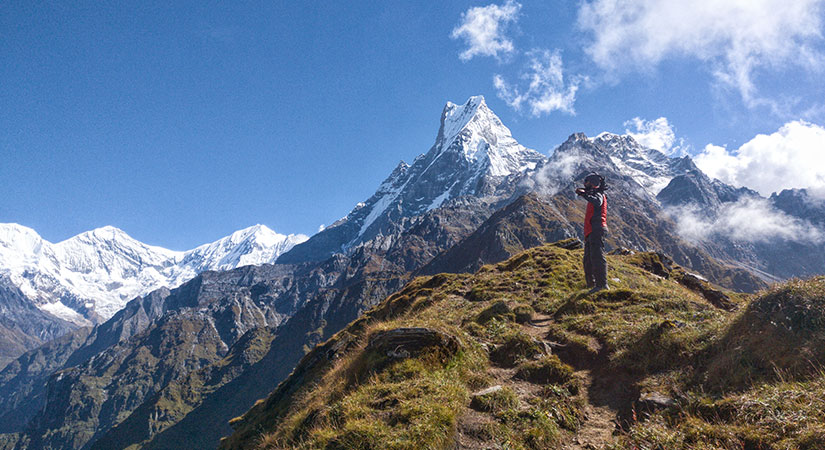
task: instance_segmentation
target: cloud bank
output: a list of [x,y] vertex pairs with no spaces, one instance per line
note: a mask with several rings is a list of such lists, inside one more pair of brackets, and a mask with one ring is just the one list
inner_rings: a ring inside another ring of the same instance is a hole
[[668,208],[666,211],[677,224],[677,230],[681,236],[692,241],[709,241],[720,237],[742,242],[761,243],[779,240],[810,243],[820,243],[825,236],[822,231],[809,222],[788,215],[772,206],[767,199],[753,197],[744,197],[738,201],[725,204],[714,216],[710,217],[701,209],[694,205]]
[[807,188],[811,194],[820,197],[825,197],[825,127],[801,121],[793,121],[785,124],[775,133],[769,135],[759,134],[736,150],[730,151],[723,147],[709,144],[694,159],[697,166],[709,176],[735,186],[746,186],[766,196],[784,189],[797,188]]
[[524,106],[528,108],[532,116],[537,117],[557,110],[570,114],[575,114],[574,105],[579,83],[578,79],[565,81],[560,51],[534,50],[528,54],[530,60],[520,77],[523,83],[519,84],[511,84],[498,74],[494,75],[494,84],[498,96],[516,111],[521,111]]
[[491,4],[487,6],[470,8],[462,15],[460,24],[452,30],[451,37],[455,39],[463,39],[468,47],[459,56],[462,61],[467,61],[476,56],[489,56],[497,58],[501,55],[505,55],[514,52],[514,46],[511,40],[505,36],[505,32],[508,25],[517,21],[519,12],[522,4],[509,0],[502,5]]
[[525,178],[521,185],[529,190],[548,196],[556,195],[563,188],[570,184],[582,159],[581,153],[574,151],[569,151],[562,154],[555,153],[531,176]]
[[809,67],[822,67],[822,57],[811,44],[822,39],[822,13],[825,8],[825,0],[758,0],[736,1],[697,0],[691,2],[658,0],[594,0],[584,2],[579,9],[578,26],[593,37],[585,51],[597,65],[608,71],[635,70],[651,70],[664,60],[677,57],[692,57],[710,64],[713,75],[723,85],[735,88],[748,106],[760,105],[753,79],[755,71],[766,68],[780,69],[790,65]]

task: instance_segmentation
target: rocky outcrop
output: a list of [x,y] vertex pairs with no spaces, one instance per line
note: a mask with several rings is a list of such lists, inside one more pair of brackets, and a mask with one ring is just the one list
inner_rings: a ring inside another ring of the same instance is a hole
[[447,356],[452,356],[459,350],[460,344],[456,338],[436,330],[417,327],[419,328],[399,328],[382,331],[370,336],[366,350],[376,352],[392,359],[407,358],[418,356],[424,351],[433,352],[439,352]]
[[39,309],[32,302],[28,300],[20,290],[4,276],[0,276],[0,370],[22,354],[71,331],[79,327],[75,324],[65,321]]

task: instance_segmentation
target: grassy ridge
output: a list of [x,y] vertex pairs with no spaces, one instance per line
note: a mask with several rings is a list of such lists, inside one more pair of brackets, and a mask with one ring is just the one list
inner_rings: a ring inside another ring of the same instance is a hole
[[697,360],[698,368],[679,375],[693,378],[683,382],[670,384],[671,390],[681,389],[679,407],[654,414],[649,421],[633,426],[618,449],[796,449],[809,450],[825,448],[825,372],[822,365],[825,360],[825,277],[816,277],[808,280],[793,280],[775,286],[759,295],[729,321]]
[[[665,264],[651,253],[609,257],[612,290],[587,296],[580,271],[581,252],[548,245],[532,249],[494,266],[484,266],[474,275],[440,275],[417,279],[306,355],[293,373],[271,395],[232,423],[235,433],[221,443],[223,448],[451,448],[456,445],[516,448],[550,448],[571,442],[588,429],[588,384],[600,381],[619,387],[615,396],[617,420],[625,427],[620,436],[601,443],[613,449],[670,448],[822,448],[824,383],[819,363],[822,350],[823,279],[787,283],[754,298],[728,293],[733,313],[708,302],[701,289],[684,287],[682,269]],[[392,357],[369,346],[370,339],[382,331],[421,326],[457,340],[458,351],[436,348],[408,357]],[[646,414],[637,413],[637,398],[643,392],[659,392],[674,400],[670,407]],[[472,394],[490,386],[503,386],[483,395]]]

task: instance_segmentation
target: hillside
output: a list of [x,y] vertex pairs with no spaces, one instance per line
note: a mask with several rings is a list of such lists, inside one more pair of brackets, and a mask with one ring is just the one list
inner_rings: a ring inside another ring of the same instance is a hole
[[823,448],[825,437],[822,397],[825,392],[825,376],[819,363],[825,355],[825,278],[789,282],[752,296],[721,292],[653,252],[609,256],[612,289],[590,296],[584,294],[580,270],[581,250],[568,250],[569,242],[527,250],[497,265],[486,265],[474,274],[444,274],[417,278],[309,353],[271,395],[231,423],[236,432],[222,441],[221,448],[562,448],[575,449],[598,448],[736,449]]

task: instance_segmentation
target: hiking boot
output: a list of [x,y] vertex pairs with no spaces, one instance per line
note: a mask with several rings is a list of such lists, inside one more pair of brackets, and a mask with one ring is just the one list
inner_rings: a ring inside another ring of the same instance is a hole
[[594,294],[603,290],[609,290],[609,286],[605,285],[603,286],[598,286],[594,287],[588,291],[588,295]]

